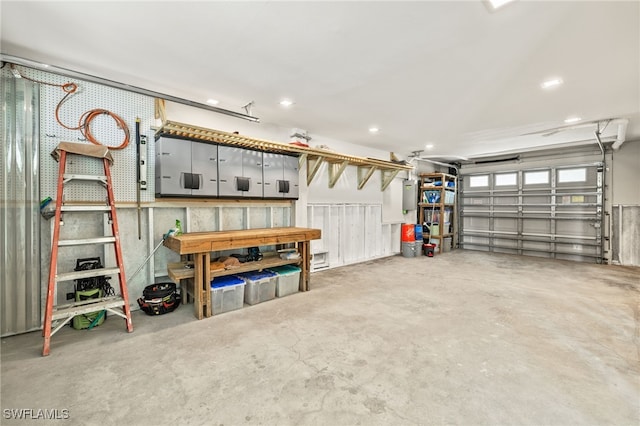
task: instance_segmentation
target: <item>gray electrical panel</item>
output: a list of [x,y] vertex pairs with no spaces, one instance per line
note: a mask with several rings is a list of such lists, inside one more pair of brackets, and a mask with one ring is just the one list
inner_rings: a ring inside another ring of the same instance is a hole
[[410,210],[417,210],[417,189],[416,182],[413,180],[404,179],[403,184],[403,210],[409,211]]
[[157,196],[193,196],[214,197],[218,195],[217,169],[218,159],[217,151],[219,147],[215,145],[161,136],[156,141],[155,186]]
[[219,196],[224,197],[240,197],[263,198],[263,153],[259,151],[249,150],[241,148],[222,146],[218,146],[218,164]]
[[264,153],[264,163],[263,167],[264,185],[264,198],[297,199],[299,194],[298,183],[299,178],[298,167],[298,158],[293,156],[271,153]]

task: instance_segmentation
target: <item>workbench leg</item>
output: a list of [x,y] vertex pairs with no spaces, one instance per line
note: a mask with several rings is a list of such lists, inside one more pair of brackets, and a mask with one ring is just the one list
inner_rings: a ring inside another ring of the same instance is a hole
[[202,288],[202,298],[205,308],[203,313],[206,318],[211,317],[213,313],[212,312],[211,289],[210,285],[211,281],[210,258],[210,252],[208,252],[203,255],[203,263],[204,269],[203,274],[204,280]]
[[[194,313],[197,319],[199,320],[203,319],[203,299],[202,301],[203,292],[202,292],[204,276],[204,264],[203,266],[204,255],[199,253],[194,255]],[[208,268],[208,263],[206,265]]]
[[301,270],[301,280],[300,291],[307,291],[311,288],[309,287],[310,279],[310,245],[309,241],[304,241],[299,243],[299,248],[302,259]]

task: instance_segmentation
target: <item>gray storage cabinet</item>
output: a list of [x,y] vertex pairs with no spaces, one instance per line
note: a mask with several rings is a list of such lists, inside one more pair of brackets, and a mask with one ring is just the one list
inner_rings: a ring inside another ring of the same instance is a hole
[[210,197],[218,195],[217,169],[218,159],[218,147],[215,145],[161,136],[156,141],[155,186],[157,196],[203,196]]
[[263,169],[264,185],[264,198],[276,198],[297,199],[299,193],[298,184],[299,179],[298,166],[298,158],[294,156],[265,152],[263,155],[264,161]]
[[210,144],[193,142],[191,148],[191,157],[193,180],[192,196],[218,196],[218,146]]
[[263,153],[259,151],[247,150],[242,148],[223,146],[218,146],[218,162],[219,196],[224,197],[232,197],[263,198]]

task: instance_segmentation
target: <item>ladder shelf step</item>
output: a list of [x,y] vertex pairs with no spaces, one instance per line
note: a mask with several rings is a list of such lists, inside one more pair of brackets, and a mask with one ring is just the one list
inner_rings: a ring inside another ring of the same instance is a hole
[[59,240],[58,245],[61,246],[72,246],[81,245],[96,244],[100,244],[115,243],[115,237],[111,236],[106,236],[104,237],[98,237],[82,239],[64,240]]
[[74,316],[103,310],[121,306],[124,306],[125,302],[121,296],[111,296],[100,298],[87,300],[59,306],[55,307],[53,311],[52,320],[57,320]]
[[120,269],[116,267],[112,268],[104,268],[71,272],[58,274],[56,276],[56,282],[69,281],[78,279],[95,277],[100,276],[107,276],[121,273],[120,272]]
[[95,181],[100,182],[106,184],[107,180],[107,176],[101,175],[95,175],[75,174],[64,174],[63,176],[65,183],[70,181],[72,180]]
[[106,211],[110,211],[111,207],[107,205],[64,205],[60,207],[62,212],[85,212]]

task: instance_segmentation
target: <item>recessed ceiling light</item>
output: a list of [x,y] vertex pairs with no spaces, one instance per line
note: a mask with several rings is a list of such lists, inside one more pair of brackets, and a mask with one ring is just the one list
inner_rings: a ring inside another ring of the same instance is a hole
[[427,150],[430,150],[434,148],[434,145],[432,144],[426,144],[425,147]]
[[370,127],[369,130],[370,133],[378,133],[380,129],[377,127]]
[[280,105],[285,107],[289,107],[289,106],[293,105],[293,101],[292,101],[288,99],[283,99],[285,100],[280,101]]
[[567,124],[570,124],[575,123],[581,121],[581,118],[579,117],[571,117],[566,119],[563,121]]
[[563,80],[560,78],[552,78],[554,79],[549,79],[541,83],[541,88],[546,89],[551,89],[559,86],[563,84]]
[[208,99],[207,102],[208,103],[212,105],[216,105],[220,102],[218,100],[214,99]]
[[488,0],[488,2],[494,10],[495,10],[515,0]]

